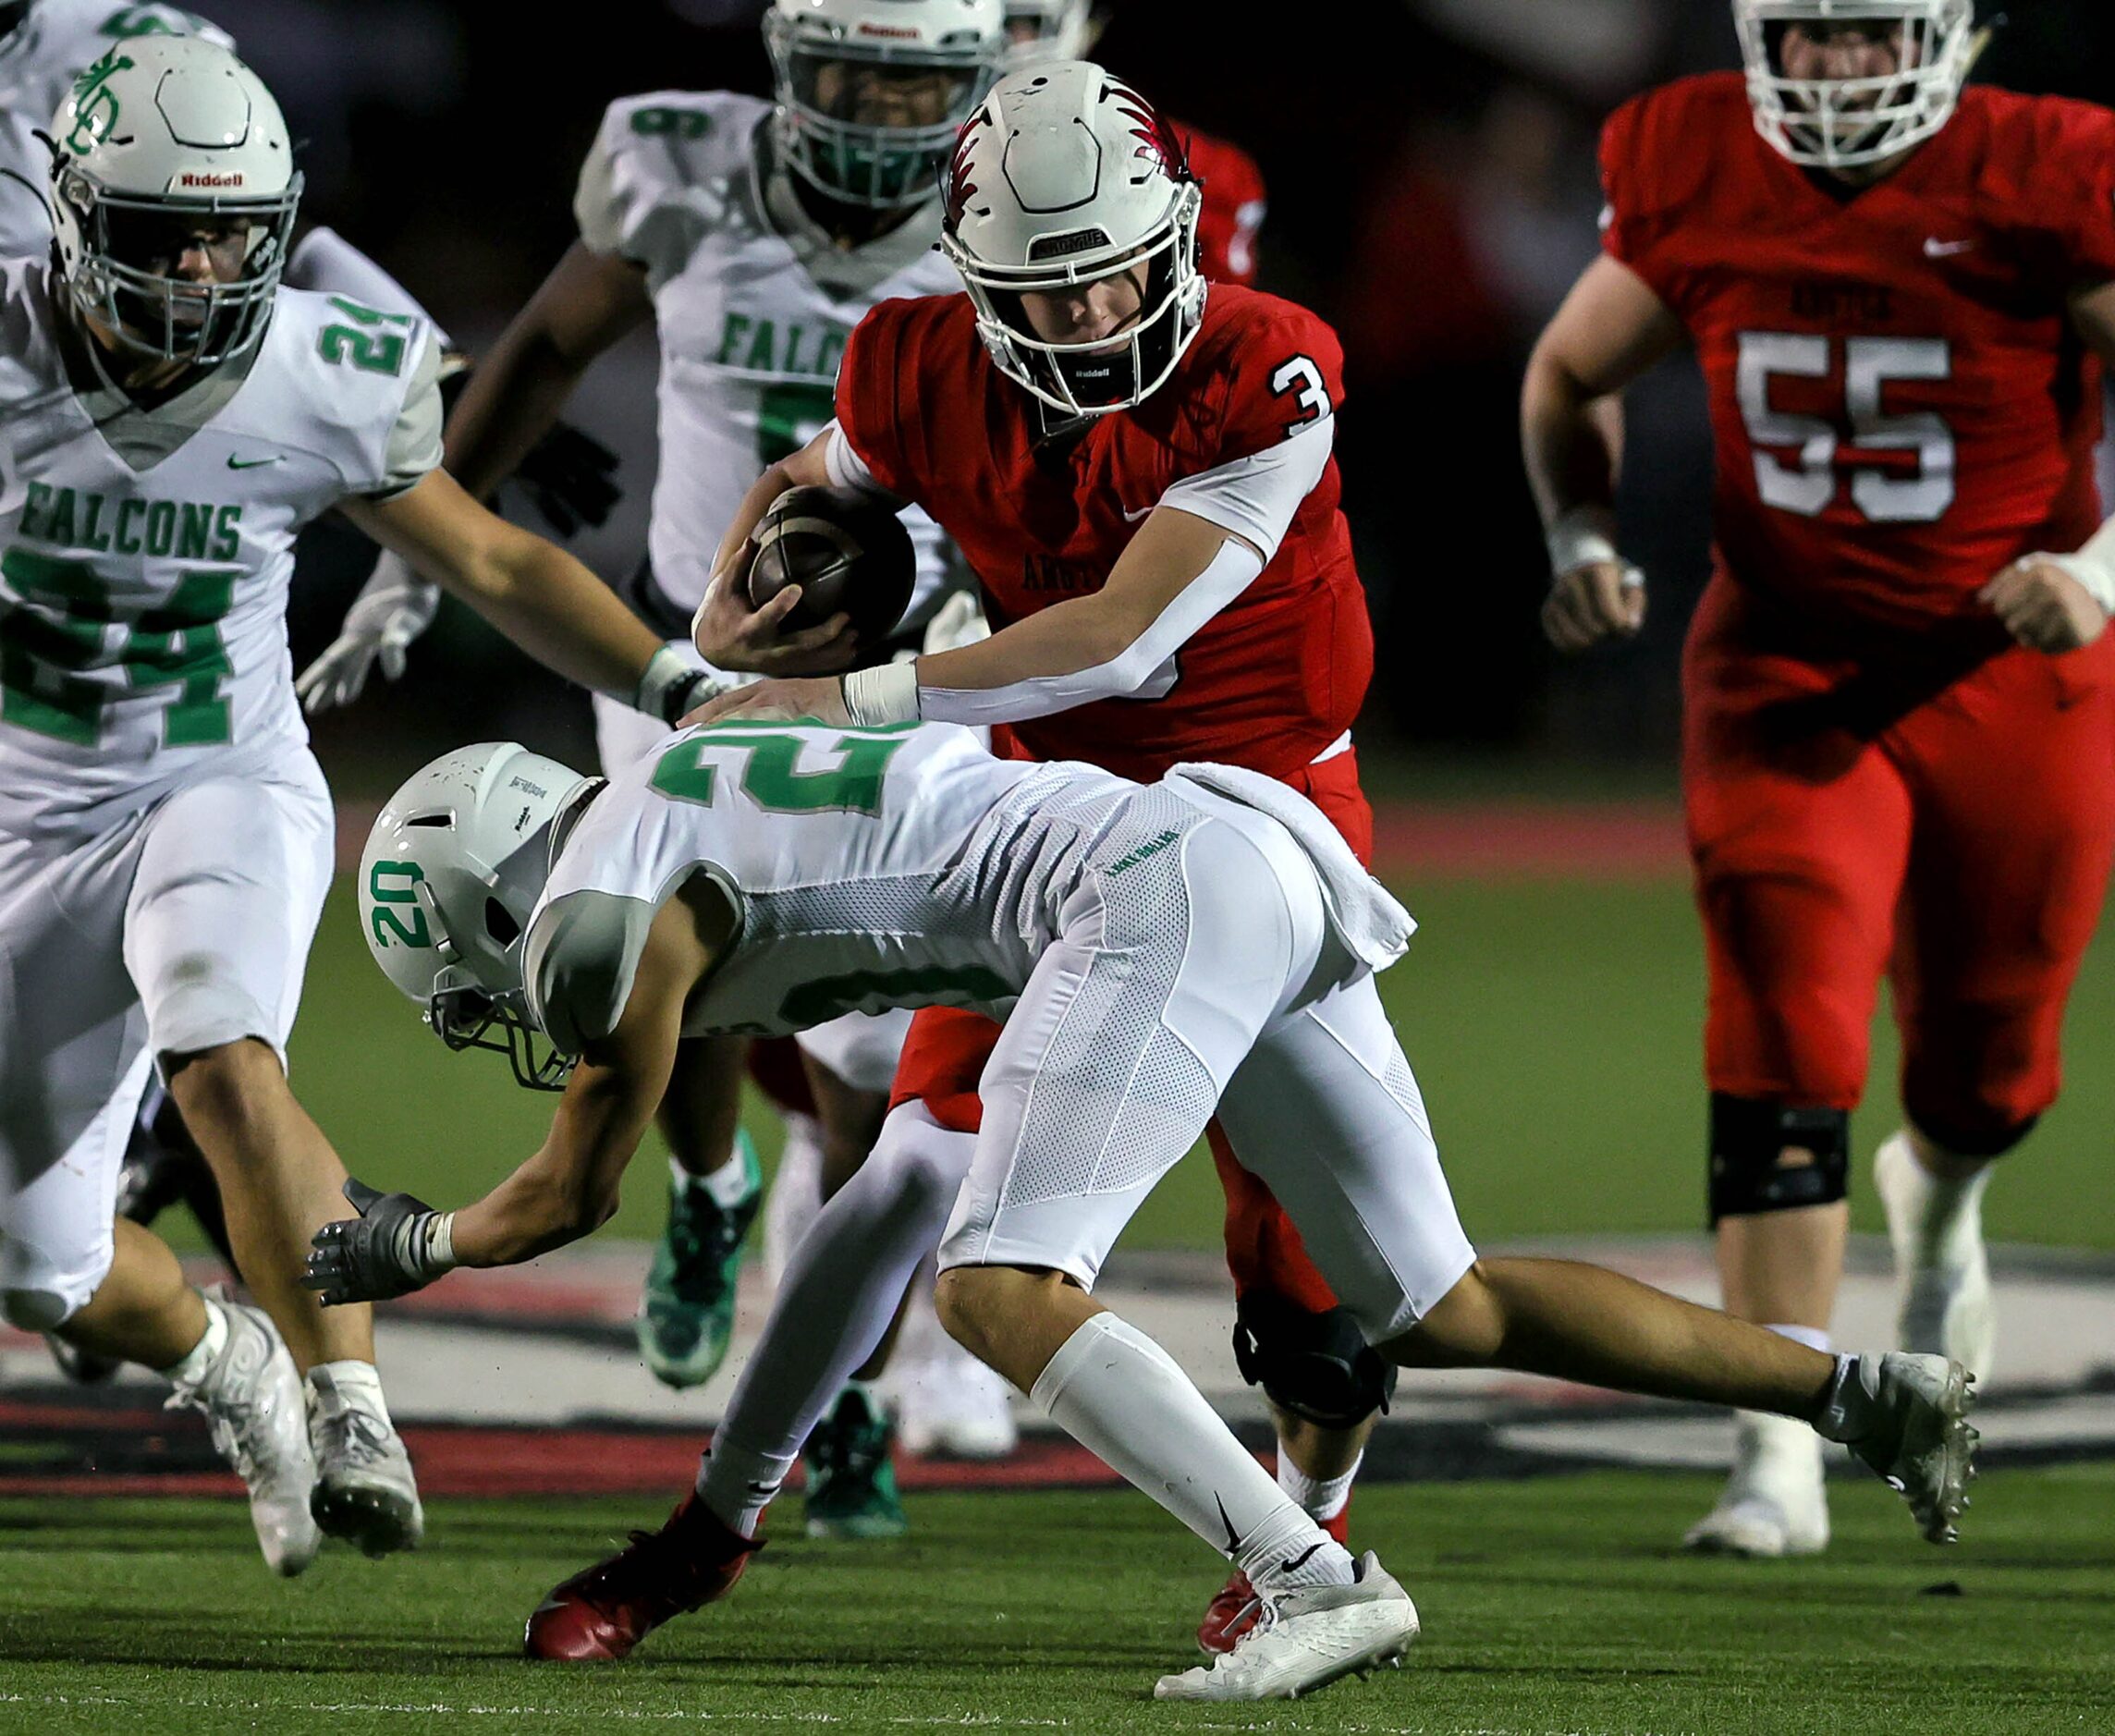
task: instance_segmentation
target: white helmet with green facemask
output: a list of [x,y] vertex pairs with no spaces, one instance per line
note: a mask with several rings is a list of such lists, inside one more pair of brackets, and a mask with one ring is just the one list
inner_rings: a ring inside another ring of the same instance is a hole
[[774,71],[776,146],[785,167],[831,201],[862,209],[891,210],[913,206],[935,195],[939,169],[959,130],[996,75],[1007,50],[1002,0],[774,0],[763,25]]
[[522,945],[530,917],[550,872],[556,823],[602,783],[515,743],[483,743],[457,750],[429,764],[397,790],[372,827],[360,869],[359,899],[363,935],[377,963],[397,988],[426,1009],[427,1020],[450,1048],[481,1047],[507,1054],[520,1083],[558,1089],[571,1064],[539,1041],[523,990]]
[[[248,350],[263,335],[283,269],[301,189],[284,118],[265,85],[227,47],[207,38],[153,33],[123,39],[79,75],[53,121],[51,201],[60,275],[72,305],[136,355],[211,366]],[[212,263],[210,276],[186,276],[182,261],[199,251]]]

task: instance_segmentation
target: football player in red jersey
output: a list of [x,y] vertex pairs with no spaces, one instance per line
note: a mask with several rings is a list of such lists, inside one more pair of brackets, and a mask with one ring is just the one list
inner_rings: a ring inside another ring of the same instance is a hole
[[[1329,454],[1341,361],[1334,335],[1304,309],[1225,284],[1207,288],[1194,263],[1200,194],[1168,128],[1140,106],[1130,123],[1162,162],[1162,175],[1130,196],[1153,212],[1118,238],[1064,218],[1027,220],[980,199],[978,123],[958,152],[947,246],[971,295],[887,303],[856,330],[838,383],[838,427],[761,478],[721,552],[730,563],[764,504],[795,481],[850,481],[923,504],[963,550],[998,632],[981,647],[905,666],[868,701],[868,717],[925,715],[1001,726],[1002,750],[1039,758],[1082,758],[1143,778],[1193,757],[1244,764],[1290,782],[1324,807],[1363,857],[1372,827],[1348,734],[1371,675],[1372,637]],[[1339,1533],[1373,1413],[1388,1382],[1271,1197],[1214,1134],[1239,1304],[1241,1363],[1273,1402],[1287,1493]],[[936,1009],[914,1021],[895,1099],[921,1098],[939,1125],[968,1134],[979,1124],[976,1085],[998,1028],[982,1016]],[[834,679],[755,687],[744,714],[843,705]],[[1207,1650],[1229,1648],[1258,1609],[1246,1583],[1231,1583],[1199,1631]],[[745,624],[707,621],[699,640],[726,645]],[[1140,103],[1112,80],[1103,103]],[[1057,286],[1024,306],[1015,287]],[[1180,182],[1179,213],[1167,206],[1169,172]]]
[[[1556,572],[1544,626],[1564,650],[1637,630],[1645,605],[1643,577],[1619,555],[1613,513],[1622,388],[1687,337],[1707,381],[1718,457],[1714,573],[1690,629],[1684,664],[1684,797],[1709,966],[1710,1207],[1727,1308],[1805,1342],[1826,1346],[1847,1229],[1848,1117],[1862,1094],[1877,983],[1889,977],[1902,1040],[1904,1126],[1880,1144],[1875,1173],[1897,1256],[1902,1342],[1987,1367],[1992,1320],[1979,1206],[1993,1160],[2020,1143],[2058,1093],[2060,1019],[2115,859],[2115,536],[2100,530],[2091,454],[2100,428],[2100,358],[2115,356],[2115,115],[2084,104],[1962,86],[1978,42],[1970,0],[1734,0],[1747,73],[1683,79],[1619,110],[1604,133],[1605,246],[1540,342],[1525,380],[1522,436]],[[1817,1452],[1764,1419],[1741,1417],[1733,1480],[1689,1545],[1751,1556],[1823,1548],[1828,1529]]]

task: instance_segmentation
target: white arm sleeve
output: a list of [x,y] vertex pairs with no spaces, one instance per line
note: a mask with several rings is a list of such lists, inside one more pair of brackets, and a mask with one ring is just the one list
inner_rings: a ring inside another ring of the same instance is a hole
[[833,419],[825,431],[828,436],[825,450],[825,470],[831,485],[854,489],[899,506],[904,503],[878,483],[865,463],[852,447],[838,422]]
[[1327,416],[1301,429],[1278,445],[1245,458],[1208,470],[1172,484],[1158,504],[1174,507],[1240,536],[1262,551],[1265,566],[1273,557],[1301,503],[1321,480],[1333,448],[1334,416]]
[[[1155,697],[1173,684],[1172,662],[1180,646],[1251,584],[1265,565],[1253,548],[1229,536],[1205,568],[1164,608],[1160,616],[1124,651],[1102,664],[1069,674],[1032,677],[999,688],[970,690],[919,687],[920,715],[926,719],[984,727],[1056,713],[1105,699],[1138,695]],[[1166,672],[1167,679],[1155,685],[1154,678]],[[1173,490],[1163,499],[1173,503]]]
[[327,226],[319,226],[304,236],[288,255],[283,281],[299,289],[340,294],[380,312],[415,313],[434,326],[441,348],[452,348],[446,336],[411,294],[380,265]]

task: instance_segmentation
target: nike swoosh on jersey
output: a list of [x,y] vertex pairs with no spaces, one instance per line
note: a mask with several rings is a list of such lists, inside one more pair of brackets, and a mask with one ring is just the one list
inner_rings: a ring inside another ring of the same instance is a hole
[[226,460],[226,467],[232,471],[240,471],[279,463],[284,460],[284,454],[261,458],[243,460],[230,454]]
[[1146,507],[1134,511],[1121,507],[1119,502],[1119,511],[1126,522],[1136,522],[1150,515],[1157,503],[1150,504]]
[[1973,238],[1956,241],[1947,241],[1936,237],[1927,237],[1923,244],[1926,257],[1935,259],[1955,256],[1974,250],[1978,242]]

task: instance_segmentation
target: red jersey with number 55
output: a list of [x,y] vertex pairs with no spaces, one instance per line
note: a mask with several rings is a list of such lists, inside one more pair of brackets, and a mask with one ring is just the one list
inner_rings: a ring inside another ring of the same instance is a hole
[[1787,604],[1818,630],[1865,641],[1874,628],[1950,640],[2004,639],[1975,591],[2024,552],[2075,549],[2099,522],[2091,454],[2100,428],[2099,370],[2066,316],[2067,297],[2115,278],[2115,114],[2083,103],[1969,87],[1950,122],[1887,179],[1856,190],[1795,167],[1756,135],[1742,79],[1727,73],[1682,80],[1632,102],[1609,119],[1602,142],[1608,251],[1640,275],[1690,331],[1707,383],[1718,458],[1715,523],[1718,561],[1744,587]]
[[[1304,309],[1249,288],[1212,285],[1200,331],[1167,382],[1136,408],[1094,419],[1078,437],[1046,441],[1038,400],[997,371],[982,346],[966,295],[892,300],[876,305],[853,330],[837,379],[837,415],[847,440],[881,486],[923,507],[955,542],[981,583],[994,628],[1101,588],[1139,525],[1173,483],[1255,455],[1334,411],[1341,397],[1339,346],[1327,325]],[[1373,640],[1331,460],[1298,508],[1275,556],[1242,593],[1201,627],[1139,693],[1009,726],[1020,744],[1036,758],[1085,758],[1123,775],[1149,780],[1180,760],[1217,759],[1283,777],[1298,772],[1351,727],[1372,675]]]

